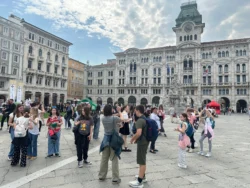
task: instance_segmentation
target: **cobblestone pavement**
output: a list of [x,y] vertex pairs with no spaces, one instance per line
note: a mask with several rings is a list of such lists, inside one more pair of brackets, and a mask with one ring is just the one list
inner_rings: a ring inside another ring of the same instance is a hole
[[[179,169],[177,166],[177,154],[178,150],[177,143],[177,133],[173,131],[177,124],[171,124],[168,118],[165,122],[165,127],[168,134],[167,138],[160,136],[157,141],[156,146],[159,151],[157,154],[148,153],[147,158],[147,176],[148,182],[144,184],[144,187],[164,188],[168,187],[173,188],[208,188],[250,187],[250,129],[248,116],[240,114],[229,116],[221,116],[216,119],[215,137],[213,141],[213,156],[210,158],[199,156],[195,153],[187,153],[187,159],[188,169]],[[10,143],[10,139],[6,129],[0,132],[0,186],[9,187],[19,187],[28,188],[45,187],[52,188],[56,187],[65,188],[75,188],[86,187],[90,188],[129,187],[128,182],[134,179],[134,175],[138,174],[138,167],[136,163],[136,146],[129,144],[129,148],[133,149],[131,153],[122,153],[122,158],[119,162],[121,179],[122,181],[120,185],[112,185],[111,180],[111,171],[109,171],[107,180],[103,182],[99,182],[98,177],[99,166],[101,157],[97,151],[101,141],[103,130],[101,127],[100,139],[96,141],[91,141],[89,160],[94,164],[91,166],[85,166],[81,169],[77,168],[76,154],[72,132],[68,130],[63,129],[61,139],[61,158],[45,158],[47,150],[47,143],[45,127],[43,127],[43,131],[39,137],[38,158],[34,161],[28,161],[26,168],[14,167],[10,167],[10,163],[7,159],[7,155]],[[196,140],[198,141],[202,127],[195,135]],[[204,145],[205,151],[209,148],[205,139]]]

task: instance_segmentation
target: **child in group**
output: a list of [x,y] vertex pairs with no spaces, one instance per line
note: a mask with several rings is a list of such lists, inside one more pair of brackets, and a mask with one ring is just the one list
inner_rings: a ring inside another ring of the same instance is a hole
[[33,128],[29,130],[29,138],[31,143],[30,144],[28,148],[28,154],[27,158],[33,160],[35,160],[37,157],[37,140],[39,133],[39,119],[38,108],[32,107],[30,111],[30,117],[29,119],[31,124]]
[[182,121],[181,125],[177,128],[174,130],[180,132],[179,137],[179,146],[178,163],[178,167],[183,168],[187,168],[186,161],[186,147],[190,144],[190,140],[188,136],[186,134],[186,130],[188,126],[189,121],[188,119],[188,115],[186,113],[182,113],[180,116],[180,120]]
[[[206,110],[203,110],[202,115],[204,111],[206,114],[205,120],[205,124],[204,129],[202,132],[200,140],[199,139],[200,145],[200,151],[197,153],[200,155],[204,156],[204,155],[207,157],[211,157],[212,144],[212,140],[214,136],[214,132],[212,126],[212,121],[214,121],[214,117],[213,117],[211,112],[209,110],[205,109]],[[203,142],[205,138],[207,138],[208,136],[209,152],[205,155],[205,153],[203,151]]]
[[15,166],[19,163],[20,157],[20,150],[21,152],[21,160],[20,165],[21,167],[25,167],[26,165],[26,161],[27,149],[29,144],[28,129],[32,129],[32,127],[29,122],[29,113],[30,109],[29,107],[25,107],[24,110],[24,116],[18,117],[15,124],[14,122],[14,127],[15,131],[14,132],[14,136],[15,136],[12,142],[12,143],[14,146],[14,155],[12,159],[11,165],[14,166]]

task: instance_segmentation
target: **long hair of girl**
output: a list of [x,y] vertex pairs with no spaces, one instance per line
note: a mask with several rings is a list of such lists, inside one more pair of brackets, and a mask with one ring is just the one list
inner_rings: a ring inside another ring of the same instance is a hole
[[188,115],[186,113],[182,113],[182,115],[185,119],[186,122],[189,123]]

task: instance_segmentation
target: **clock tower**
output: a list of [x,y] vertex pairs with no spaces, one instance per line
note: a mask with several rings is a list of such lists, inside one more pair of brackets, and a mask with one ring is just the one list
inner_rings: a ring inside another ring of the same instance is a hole
[[202,21],[202,16],[199,12],[197,8],[197,4],[195,0],[190,2],[184,3],[181,6],[181,11],[177,19],[176,20],[176,25],[177,26],[173,27],[173,30],[176,34],[176,46],[188,46],[188,47],[192,46],[196,46],[200,44],[201,42],[201,35],[205,26],[205,25]]

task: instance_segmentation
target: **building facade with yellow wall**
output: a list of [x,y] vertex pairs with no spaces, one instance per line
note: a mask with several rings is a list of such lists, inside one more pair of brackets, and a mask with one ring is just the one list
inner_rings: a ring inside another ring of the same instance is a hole
[[74,101],[83,99],[83,95],[84,79],[84,64],[81,62],[70,58],[68,62],[68,79],[67,96],[67,101]]

